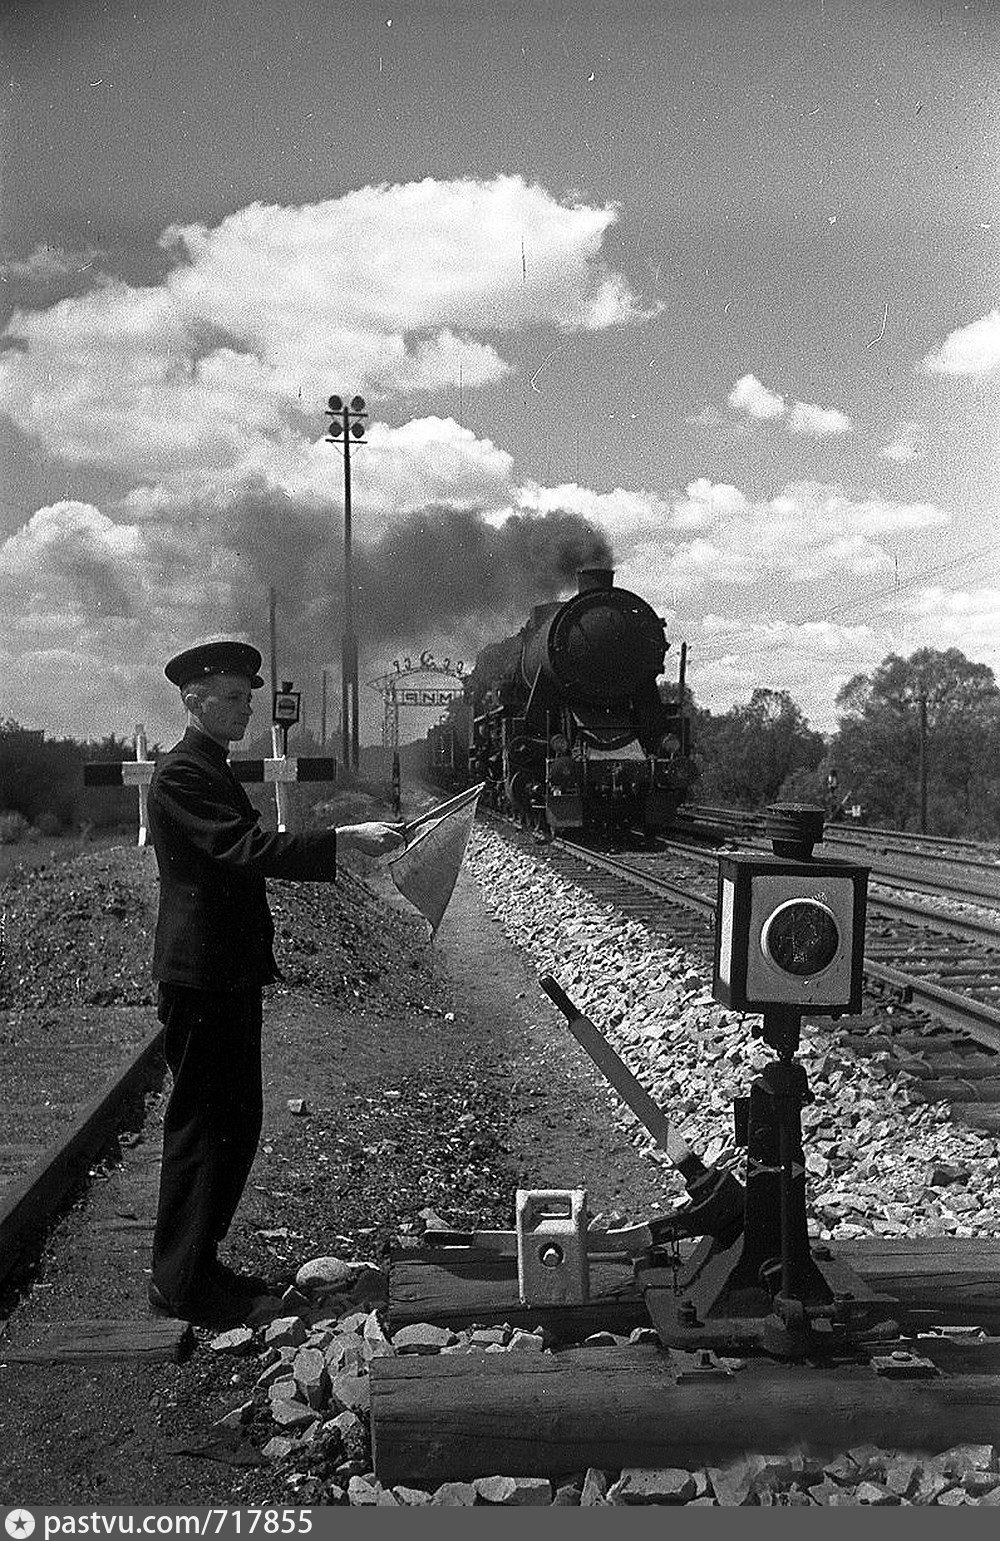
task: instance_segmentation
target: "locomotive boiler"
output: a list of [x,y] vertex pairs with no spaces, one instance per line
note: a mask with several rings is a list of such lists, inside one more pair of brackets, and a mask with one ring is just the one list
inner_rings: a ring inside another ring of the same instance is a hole
[[664,701],[658,686],[668,648],[663,621],[647,602],[631,591],[615,586],[613,569],[587,568],[578,574],[578,592],[566,601],[536,605],[520,634],[481,653],[466,689],[470,720],[469,769],[472,779],[486,781],[492,805],[545,835],[576,832],[600,840],[615,840],[631,829],[650,834],[669,824],[697,773],[688,753],[682,679],[677,701]]

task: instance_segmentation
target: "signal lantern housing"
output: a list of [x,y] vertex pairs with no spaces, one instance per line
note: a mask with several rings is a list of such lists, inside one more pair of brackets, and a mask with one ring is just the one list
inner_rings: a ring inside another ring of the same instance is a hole
[[757,852],[741,852],[719,855],[713,986],[714,998],[735,1010],[759,1012],[775,1006],[797,1007],[819,1015],[856,1014],[861,1008],[868,869],[842,860],[799,860]]

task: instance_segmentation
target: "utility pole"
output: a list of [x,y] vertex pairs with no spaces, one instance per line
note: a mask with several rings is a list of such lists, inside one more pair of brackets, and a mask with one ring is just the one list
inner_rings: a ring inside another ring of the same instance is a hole
[[276,625],[276,589],[272,586],[269,590],[269,629],[270,651],[270,669],[272,702],[277,691]]
[[680,753],[686,756],[689,750],[690,726],[685,705],[686,671],[688,648],[688,643],[684,640],[681,644],[678,679],[678,696],[680,739]]
[[321,713],[321,747],[325,748],[327,736],[327,680],[328,676],[326,668],[322,672]]
[[354,396],[348,405],[339,395],[331,395],[325,413],[332,418],[328,428],[327,442],[343,442],[344,478],[344,626],[341,651],[342,663],[342,752],[344,765],[357,770],[359,761],[358,688],[358,650],[353,621],[353,593],[350,454],[352,440],[364,444],[365,399],[358,395]]
[[927,712],[927,693],[923,689],[918,699],[919,711],[919,763],[920,833],[927,834],[927,735],[928,731]]

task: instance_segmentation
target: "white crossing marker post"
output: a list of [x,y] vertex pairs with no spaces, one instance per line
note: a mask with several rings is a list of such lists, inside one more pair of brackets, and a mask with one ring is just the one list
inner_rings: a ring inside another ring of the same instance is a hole
[[135,760],[120,762],[90,762],[84,765],[84,785],[116,785],[137,786],[139,793],[139,808],[138,847],[145,847],[148,843],[148,790],[155,763],[149,759],[144,725],[137,724],[135,730]]
[[[148,843],[148,791],[152,773],[152,763],[148,758],[147,741],[143,724],[137,724],[135,730],[135,755],[137,771],[137,783],[139,791],[139,821],[138,844],[141,848]],[[148,774],[143,773],[146,765],[151,766]]]
[[288,795],[285,776],[281,773],[287,769],[288,761],[281,742],[282,736],[282,727],[276,723],[272,725],[272,759],[264,762],[265,780],[273,780],[276,811],[277,828],[279,832],[286,832],[288,825]]
[[[243,784],[274,784],[278,831],[286,832],[288,819],[288,784],[306,781],[336,782],[337,763],[334,757],[288,757],[280,751],[278,739],[282,729],[276,724],[272,730],[273,758],[230,760],[230,769]],[[144,727],[140,723],[135,730],[135,761],[89,762],[84,765],[84,784],[90,786],[137,786],[139,791],[139,812],[138,847],[149,845],[148,820],[148,790],[156,763],[149,759]]]

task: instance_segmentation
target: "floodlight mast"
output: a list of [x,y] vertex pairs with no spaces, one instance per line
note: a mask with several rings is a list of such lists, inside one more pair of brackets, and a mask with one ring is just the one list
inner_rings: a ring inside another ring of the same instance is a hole
[[353,625],[353,592],[351,486],[350,453],[352,442],[365,444],[365,400],[359,395],[353,396],[348,404],[340,395],[330,395],[325,413],[330,417],[326,442],[343,442],[344,482],[344,620],[341,646],[342,668],[342,756],[344,765],[356,770],[359,764],[358,647]]

